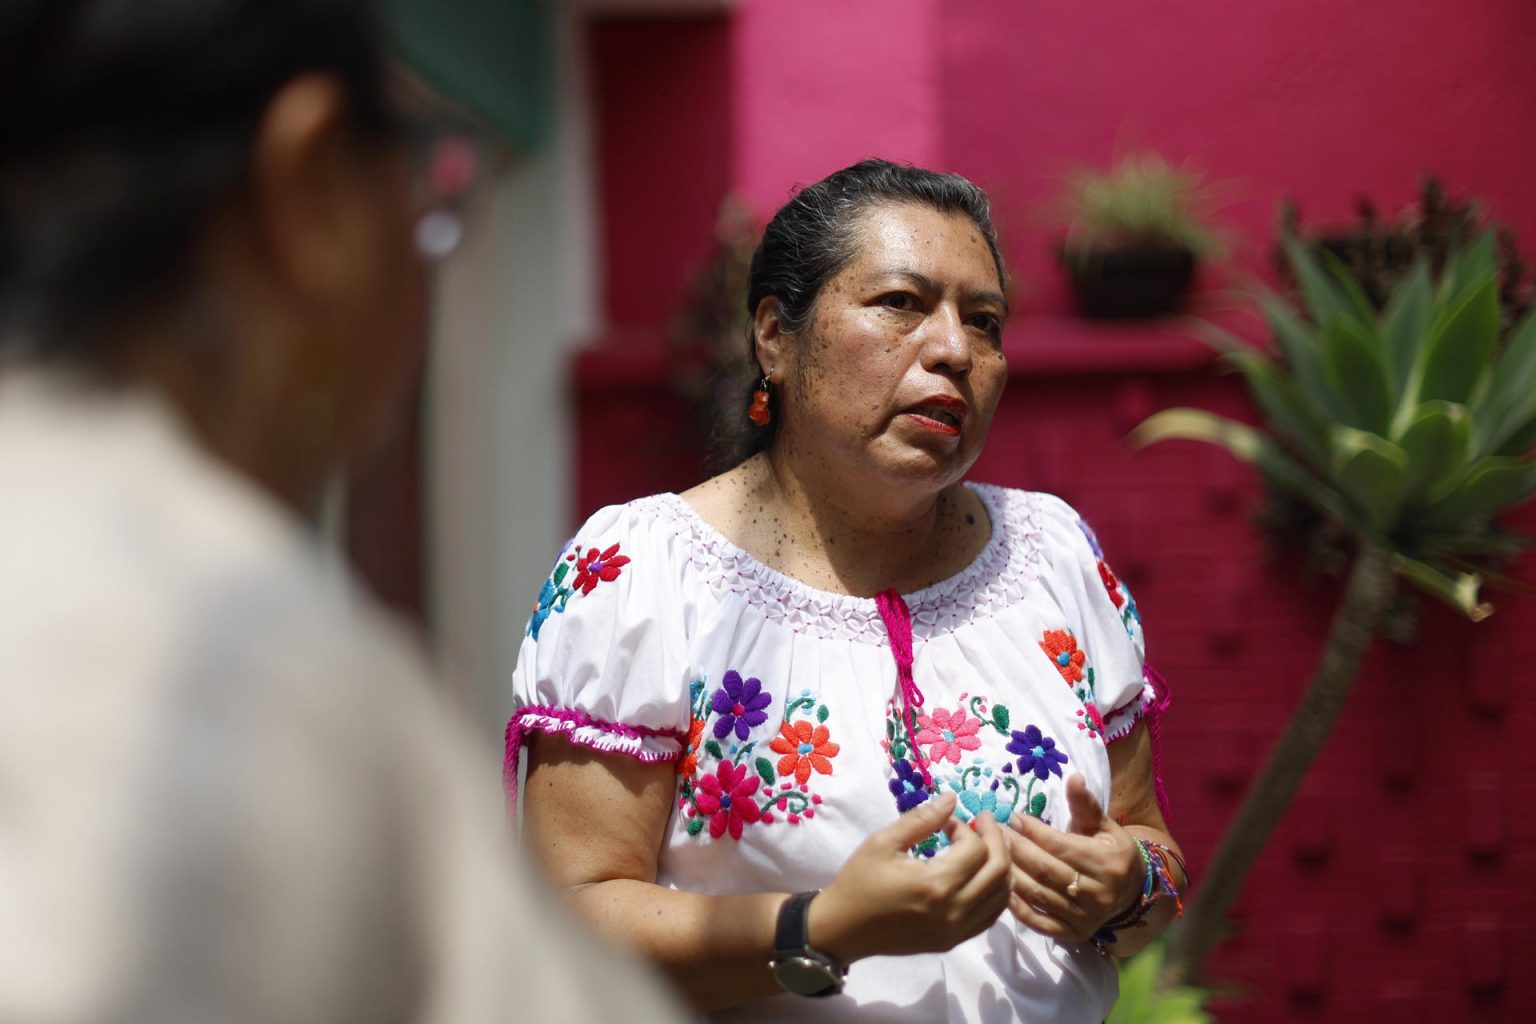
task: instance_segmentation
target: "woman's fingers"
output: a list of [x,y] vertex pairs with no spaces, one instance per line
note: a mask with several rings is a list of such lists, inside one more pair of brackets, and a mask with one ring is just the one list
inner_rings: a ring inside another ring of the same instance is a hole
[[990,814],[982,814],[976,819],[973,827],[964,830],[973,832],[973,847],[984,853],[984,859],[969,875],[956,898],[961,904],[995,908],[994,918],[1002,910],[1010,889],[1009,876],[1012,869],[1005,831]]
[[935,832],[947,827],[946,823],[950,820],[957,799],[953,793],[944,793],[920,804],[874,834],[889,848],[903,853]]

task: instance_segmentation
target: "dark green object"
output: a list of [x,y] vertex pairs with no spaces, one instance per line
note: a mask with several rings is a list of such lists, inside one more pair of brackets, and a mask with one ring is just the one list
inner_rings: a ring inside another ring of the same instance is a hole
[[487,125],[518,150],[531,151],[547,139],[553,127],[554,95],[554,46],[552,13],[546,0],[383,0],[382,7],[392,51],[414,72],[441,95]]

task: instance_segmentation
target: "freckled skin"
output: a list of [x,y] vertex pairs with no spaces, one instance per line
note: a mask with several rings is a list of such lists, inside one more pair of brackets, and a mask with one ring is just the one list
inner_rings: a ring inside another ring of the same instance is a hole
[[[860,220],[858,255],[821,290],[806,328],[796,336],[780,331],[775,299],[761,304],[754,324],[762,366],[778,390],[779,435],[773,450],[683,494],[702,517],[760,560],[819,589],[868,596],[890,586],[909,592],[952,575],[975,558],[991,533],[984,506],[959,483],[980,452],[1007,375],[1000,342],[1006,307],[992,254],[967,218],[908,203],[874,207]],[[924,426],[908,413],[937,394],[959,399],[967,406],[957,437]]]

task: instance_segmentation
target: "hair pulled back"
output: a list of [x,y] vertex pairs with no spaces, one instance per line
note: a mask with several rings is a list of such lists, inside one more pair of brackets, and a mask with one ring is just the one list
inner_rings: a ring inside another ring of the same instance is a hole
[[[906,203],[967,217],[984,238],[997,268],[999,284],[1006,284],[1006,274],[986,193],[965,178],[880,159],[867,159],[838,171],[812,185],[800,188],[769,222],[751,262],[746,302],[749,324],[763,298],[774,297],[778,302],[781,329],[797,335],[809,324],[814,307],[825,285],[854,259],[858,251],[860,217],[875,206]],[[779,421],[776,398],[769,402],[775,416],[766,427],[746,426],[731,448],[732,462],[772,447]],[[755,336],[749,336],[754,377],[747,383],[749,393],[763,375],[756,357]]]
[[0,179],[0,352],[20,348],[27,357],[62,358],[91,367],[104,361],[100,328],[125,312],[164,293],[180,275],[210,214],[235,194],[244,179],[252,142],[270,98],[287,82],[306,71],[332,74],[347,92],[349,125],[361,138],[386,137],[394,132],[373,9],[368,0],[7,0],[0,15]]

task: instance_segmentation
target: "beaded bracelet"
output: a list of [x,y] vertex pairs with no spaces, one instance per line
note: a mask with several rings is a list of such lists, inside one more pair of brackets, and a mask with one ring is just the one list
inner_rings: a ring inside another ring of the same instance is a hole
[[1145,919],[1163,895],[1168,895],[1174,900],[1177,916],[1182,917],[1181,892],[1174,881],[1167,864],[1170,859],[1177,863],[1187,880],[1188,874],[1182,859],[1170,848],[1162,844],[1137,838],[1134,842],[1143,862],[1144,873],[1142,891],[1137,899],[1126,911],[1106,922],[1093,936],[1094,943],[1104,952],[1103,946],[1117,942],[1115,932],[1128,928],[1145,926]]

